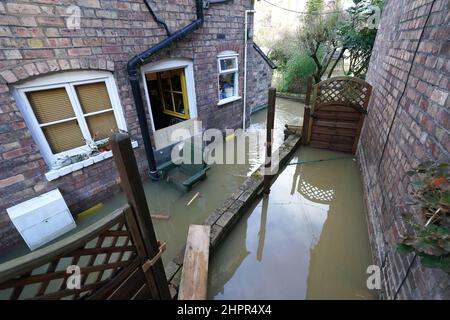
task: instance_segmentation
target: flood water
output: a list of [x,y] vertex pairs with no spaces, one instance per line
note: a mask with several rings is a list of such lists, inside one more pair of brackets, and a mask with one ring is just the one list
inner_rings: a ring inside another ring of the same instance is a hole
[[[350,158],[346,159],[288,166],[280,175],[272,187],[269,197],[260,200],[258,204],[240,220],[210,260],[210,268],[208,289],[210,299],[372,299],[376,297],[366,288],[366,268],[372,264],[367,232],[364,208],[358,169],[355,161]],[[290,162],[347,156],[339,153],[302,147]]]
[[[371,299],[375,297],[366,289],[366,269],[371,262],[359,174],[356,163],[351,157],[347,159],[289,166],[283,171],[274,184],[270,196],[256,203],[253,209],[241,218],[210,260],[208,295],[212,299]],[[170,215],[168,220],[153,220],[158,239],[168,244],[162,259],[166,264],[176,256],[185,243],[189,224],[202,224],[211,212],[222,204],[262,162],[264,149],[261,145],[258,149],[248,151],[248,163],[238,165],[213,165],[207,173],[207,179],[194,186],[189,193],[181,193],[165,181],[143,183],[151,214]],[[283,128],[286,123],[297,125],[302,124],[303,104],[284,99],[277,99],[275,116],[274,150],[283,142]],[[126,203],[126,198],[122,193],[105,202],[96,212],[76,220],[78,227],[67,234],[71,234],[108,214]],[[319,159],[344,155],[334,152],[302,147],[290,162]],[[266,109],[252,115],[251,131],[263,131],[265,127]],[[13,256],[17,256],[29,252],[27,248],[18,249]],[[197,192],[201,195],[188,206],[187,204]],[[0,259],[4,261],[12,257],[8,256]]]
[[[186,242],[188,228],[190,224],[202,224],[206,218],[228,198],[243,183],[247,176],[259,167],[263,160],[264,148],[262,144],[257,150],[247,150],[247,160],[245,164],[230,164],[212,165],[211,169],[207,171],[207,179],[195,185],[189,193],[182,193],[165,181],[155,182],[147,181],[143,183],[149,207],[152,214],[165,215],[170,215],[170,219],[166,220],[153,219],[154,226],[159,240],[166,242],[167,248],[163,256],[163,260],[166,264],[175,257]],[[274,135],[274,148],[278,147],[283,141],[283,130],[286,123],[294,123],[301,124],[303,112],[303,105],[286,99],[278,99],[277,104]],[[85,225],[89,224],[121,206],[126,204],[126,197],[121,194],[103,203],[102,207],[93,214],[77,220],[77,225]],[[252,115],[250,131],[264,131],[266,118],[266,110],[262,110]],[[188,206],[186,205],[198,191],[201,195]],[[232,143],[232,139],[226,143]]]

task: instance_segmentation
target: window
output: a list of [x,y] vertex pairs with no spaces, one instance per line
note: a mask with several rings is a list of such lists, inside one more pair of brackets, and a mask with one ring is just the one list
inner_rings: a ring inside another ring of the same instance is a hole
[[16,88],[15,95],[25,120],[41,150],[43,156],[49,166],[53,167],[58,158],[89,152],[88,142],[101,142],[114,133],[126,129],[125,123],[114,80],[111,74],[104,72],[76,72],[59,75],[54,75],[36,80]]
[[240,98],[238,92],[238,54],[234,52],[230,51],[222,52],[218,57],[219,86],[219,104],[222,104],[233,101]]
[[170,70],[157,73],[160,97],[163,105],[163,111],[165,114],[185,119],[189,119],[189,111],[184,70],[185,69],[177,69],[173,70]]

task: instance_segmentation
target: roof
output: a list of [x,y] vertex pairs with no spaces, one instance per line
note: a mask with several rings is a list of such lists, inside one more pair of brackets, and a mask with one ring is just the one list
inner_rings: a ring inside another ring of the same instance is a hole
[[255,42],[253,42],[253,46],[255,49],[267,63],[272,69],[276,69],[278,67],[275,64],[262,50]]

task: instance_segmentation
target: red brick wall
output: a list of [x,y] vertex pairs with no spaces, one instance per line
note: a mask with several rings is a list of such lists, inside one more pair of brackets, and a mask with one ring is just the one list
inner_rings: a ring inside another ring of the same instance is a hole
[[382,297],[386,299],[435,299],[450,298],[450,286],[449,275],[439,270],[426,268],[416,261],[409,272],[403,285],[400,285],[412,260],[412,256],[402,256],[395,250],[400,235],[405,233],[405,224],[400,214],[408,209],[402,206],[407,200],[410,189],[410,181],[405,172],[423,160],[430,160],[450,161],[450,116],[449,105],[450,46],[449,41],[450,27],[449,0],[387,0],[376,42],[367,79],[372,84],[374,89],[362,134],[358,154],[364,179],[364,184],[369,220],[369,229],[374,256],[374,263],[382,267],[383,280]]
[[[48,169],[11,94],[11,90],[15,85],[43,75],[73,70],[107,70],[112,72],[116,81],[129,132],[141,145],[135,152],[143,177],[145,173],[146,164],[137,117],[126,72],[126,63],[130,58],[166,38],[165,30],[154,22],[142,0],[110,1],[106,0],[6,0],[0,3],[0,103],[0,251],[6,250],[21,240],[6,214],[6,208],[55,188],[59,188],[73,213],[79,212],[119,191],[116,174],[112,159],[108,159],[50,182],[44,176]],[[244,10],[250,8],[250,0],[235,0],[226,4],[212,5],[205,12],[205,23],[203,27],[155,56],[152,60],[170,57],[193,59],[199,119],[204,121],[206,127],[237,128],[242,126],[242,100],[222,106],[217,106],[218,96],[217,54],[220,48],[235,48],[240,54],[240,90],[242,96],[243,68]],[[196,18],[194,0],[150,1],[157,15],[166,21],[172,33]],[[67,29],[65,23],[67,7],[74,4],[81,8],[81,29],[73,31]]]

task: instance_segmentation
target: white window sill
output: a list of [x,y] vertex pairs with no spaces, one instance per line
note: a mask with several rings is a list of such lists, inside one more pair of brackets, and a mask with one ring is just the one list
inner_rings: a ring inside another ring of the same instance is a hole
[[[44,174],[48,182],[49,181],[55,180],[61,177],[76,171],[81,170],[81,169],[92,165],[96,163],[100,162],[113,156],[112,151],[106,151],[82,161],[57,169],[53,169]],[[132,141],[132,147],[134,148],[138,147],[138,141]]]
[[232,97],[220,100],[218,103],[218,106],[227,104],[241,99],[241,96],[236,96]]

